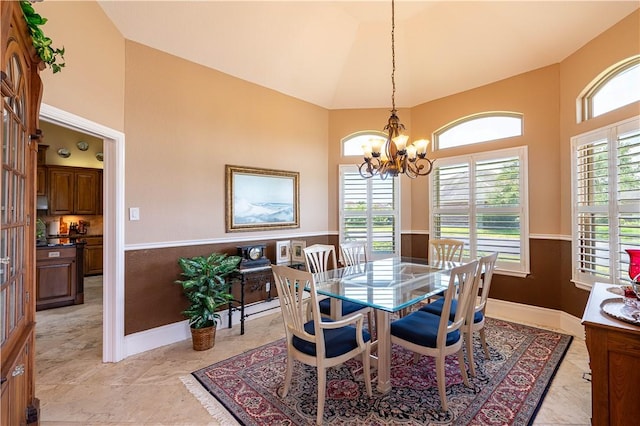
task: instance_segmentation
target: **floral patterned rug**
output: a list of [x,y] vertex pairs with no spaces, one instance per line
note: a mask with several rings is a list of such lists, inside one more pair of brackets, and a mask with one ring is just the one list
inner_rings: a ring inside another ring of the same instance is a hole
[[[361,375],[353,375],[360,365],[357,359],[328,371],[324,423],[328,425],[497,425],[522,425],[531,424],[554,375],[572,340],[571,336],[495,319],[487,318],[486,329],[491,358],[486,360],[477,333],[474,342],[474,359],[476,366],[476,378],[470,377],[472,388],[468,388],[463,384],[455,355],[447,357],[447,391],[450,410],[441,413],[433,359],[422,356],[417,364],[413,364],[413,353],[394,345],[392,351],[392,392],[382,395],[374,389],[371,399],[366,394]],[[183,377],[183,382],[221,424],[264,425],[291,425],[316,424],[316,369],[296,362],[291,388],[286,398],[281,397],[286,361],[286,344],[282,339],[193,372],[189,377]]]

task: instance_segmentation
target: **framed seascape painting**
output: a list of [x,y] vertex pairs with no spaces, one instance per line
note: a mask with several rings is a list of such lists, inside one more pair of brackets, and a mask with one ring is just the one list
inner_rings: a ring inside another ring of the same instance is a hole
[[225,216],[226,226],[226,232],[267,230],[299,227],[299,172],[283,171],[277,170],[226,165],[225,169],[226,201],[226,212]]

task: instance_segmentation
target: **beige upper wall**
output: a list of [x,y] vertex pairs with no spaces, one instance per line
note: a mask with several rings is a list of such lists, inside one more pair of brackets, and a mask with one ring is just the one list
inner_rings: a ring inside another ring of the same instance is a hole
[[560,103],[561,107],[560,133],[560,156],[562,164],[567,166],[562,168],[561,173],[562,202],[561,207],[561,226],[562,234],[571,235],[571,172],[570,168],[571,156],[571,137],[635,116],[640,115],[640,103],[636,103],[620,108],[588,121],[577,123],[576,101],[585,88],[604,71],[619,62],[634,55],[640,54],[640,9],[636,11],[588,43],[561,63],[560,73],[561,91]]
[[[289,234],[327,232],[327,142],[328,112],[321,108],[133,42],[126,42],[126,49],[126,178],[126,207],[140,207],[141,221],[125,223],[126,244],[225,238],[231,239],[282,236]],[[300,229],[264,232],[225,233],[225,164],[300,172]]]
[[[429,153],[430,158],[440,158],[473,152],[520,146],[528,146],[529,175],[530,232],[534,234],[567,236],[571,234],[570,137],[639,114],[640,108],[637,103],[612,112],[587,123],[576,124],[575,100],[578,95],[589,82],[607,68],[619,61],[640,52],[640,12],[636,11],[559,64],[535,70],[494,83],[417,106],[399,114],[412,141],[425,137],[431,140],[434,131],[452,121],[473,114],[488,111],[511,111],[524,113],[524,136]],[[353,132],[382,128],[389,114],[386,110],[338,110],[330,113],[330,172],[337,169],[337,164],[353,162],[340,156],[339,140]],[[424,177],[411,180],[404,178],[403,182],[402,229],[420,233],[428,230],[428,182]],[[337,208],[337,176],[329,189],[330,217]],[[330,223],[334,231],[338,229],[337,213],[334,222]]]
[[124,39],[96,2],[90,1],[46,1],[38,3],[34,6],[37,12],[49,20],[42,29],[46,35],[52,39],[54,48],[65,48],[65,67],[61,72],[54,74],[49,68],[41,72],[44,88],[42,102],[118,131],[124,131],[124,82],[125,78],[124,61]]
[[[340,139],[354,132],[368,129],[381,130],[389,117],[389,109],[328,111],[133,43],[126,43],[126,101],[125,96],[125,41],[95,2],[42,2],[35,8],[50,20],[44,28],[55,44],[66,47],[66,67],[60,74],[42,71],[45,103],[121,131],[126,134],[126,207],[141,207],[142,221],[126,223],[126,244],[212,238],[259,238],[270,233],[224,233],[224,163],[301,171],[301,228],[292,232],[338,231],[337,164],[359,164],[360,159],[340,159]],[[569,136],[638,114],[638,104],[623,108],[590,123],[575,125],[575,97],[589,81],[614,62],[639,52],[639,11],[635,12],[559,64],[398,112],[412,139],[423,137],[452,120],[473,113],[495,109],[519,111],[525,113],[525,136],[485,144],[487,150],[522,145],[529,145],[530,177],[531,233],[570,235],[570,205]],[[402,230],[420,232],[428,229],[426,179],[406,180],[402,181]],[[475,149],[471,147],[452,151],[451,155]],[[224,159],[215,156],[222,148]]]
[[[489,85],[420,105],[408,111],[399,111],[398,115],[406,128],[411,141],[423,138],[431,139],[434,131],[452,121],[472,114],[489,111],[512,111],[524,114],[525,131],[523,136],[459,148],[429,153],[429,158],[440,158],[473,152],[523,146],[529,146],[529,154],[531,233],[557,234],[559,230],[559,203],[558,140],[559,136],[558,83],[558,66],[551,66],[514,77]],[[352,133],[373,128],[374,123],[380,130],[386,123],[389,111],[343,110],[330,112],[330,149],[333,153],[329,158],[334,161],[332,169],[336,169],[339,162],[351,162],[351,159],[340,158],[340,139]],[[402,231],[424,232],[428,231],[428,177],[419,177],[412,180],[405,177],[402,183]],[[331,203],[337,199],[337,177],[330,190],[330,212],[337,210],[337,200],[334,208]],[[337,229],[337,220],[333,229]]]
[[[559,137],[558,78],[559,70],[558,66],[549,66],[488,85],[421,105],[412,109],[412,120],[416,132],[433,136],[433,132],[452,121],[474,114],[491,111],[509,111],[523,114],[524,131],[522,136],[443,150],[429,154],[434,158],[442,158],[477,152],[524,146],[528,146],[530,232],[540,234],[557,234],[559,230],[559,162],[557,146]],[[413,229],[418,230],[428,229],[428,187],[426,179],[421,181],[416,179],[412,186]]]

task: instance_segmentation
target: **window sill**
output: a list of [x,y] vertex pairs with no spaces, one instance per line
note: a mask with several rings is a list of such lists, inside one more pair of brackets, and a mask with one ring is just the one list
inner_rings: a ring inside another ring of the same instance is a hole
[[572,280],[572,281],[577,288],[583,290],[590,292],[592,288],[592,284],[580,282],[578,281]]
[[531,273],[529,272],[517,271],[509,270],[505,270],[496,268],[494,272],[495,274],[502,275],[517,277],[521,278],[525,278]]

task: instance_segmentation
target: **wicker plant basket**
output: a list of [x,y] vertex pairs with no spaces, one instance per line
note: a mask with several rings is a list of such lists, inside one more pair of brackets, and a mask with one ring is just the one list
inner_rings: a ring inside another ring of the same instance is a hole
[[197,351],[202,351],[207,350],[213,348],[215,342],[216,326],[211,326],[213,327],[209,327],[198,329],[191,328],[192,340],[193,345],[193,349]]

